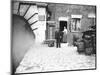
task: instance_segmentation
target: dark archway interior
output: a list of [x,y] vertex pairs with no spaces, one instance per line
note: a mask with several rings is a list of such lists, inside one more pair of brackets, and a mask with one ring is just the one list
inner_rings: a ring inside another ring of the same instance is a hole
[[60,21],[60,31],[63,31],[64,29],[65,26],[67,30],[67,21]]
[[12,18],[12,24],[11,29],[12,27],[11,32],[12,32],[11,39],[11,43],[12,41],[11,46],[11,51],[12,65],[12,72],[14,73],[16,69],[20,63],[24,56],[27,51],[30,47],[31,46],[34,44],[34,40],[35,36],[27,21],[28,20],[23,19],[25,18],[17,15],[13,15]]

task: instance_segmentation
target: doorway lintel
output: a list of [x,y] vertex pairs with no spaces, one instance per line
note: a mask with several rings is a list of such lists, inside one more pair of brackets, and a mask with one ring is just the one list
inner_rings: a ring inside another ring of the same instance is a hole
[[62,21],[68,21],[69,18],[67,17],[59,17],[59,19],[57,20]]

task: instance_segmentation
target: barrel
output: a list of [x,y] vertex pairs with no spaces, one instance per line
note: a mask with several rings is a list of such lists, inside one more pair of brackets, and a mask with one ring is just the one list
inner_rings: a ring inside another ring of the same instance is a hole
[[93,49],[94,48],[90,47],[85,49],[85,53],[86,55],[90,55],[93,54]]
[[49,40],[48,45],[50,47],[54,47],[55,43],[55,41],[56,40],[53,39]]
[[79,53],[84,52],[84,48],[85,50],[84,46],[84,42],[82,41],[78,42],[77,43],[77,50]]

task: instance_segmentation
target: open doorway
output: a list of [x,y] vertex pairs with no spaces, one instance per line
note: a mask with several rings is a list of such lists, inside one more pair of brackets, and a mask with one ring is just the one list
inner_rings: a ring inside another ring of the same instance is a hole
[[67,35],[64,31],[63,33],[64,29],[64,26],[67,30],[67,21],[59,21],[60,23],[60,27],[59,28],[61,29],[58,29],[62,32],[62,36],[61,41],[63,43],[67,43]]
[[67,21],[60,21],[60,28],[59,26],[60,30],[61,31],[65,30],[64,29],[65,26],[67,30]]

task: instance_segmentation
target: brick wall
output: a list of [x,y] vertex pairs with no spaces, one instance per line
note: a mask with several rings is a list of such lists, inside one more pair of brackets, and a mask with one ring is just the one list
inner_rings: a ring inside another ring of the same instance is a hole
[[[81,37],[82,35],[80,32],[88,30],[88,27],[91,25],[93,25],[93,19],[88,18],[88,15],[92,13],[95,14],[96,14],[96,7],[95,6],[83,5],[78,5],[64,4],[49,4],[48,7],[50,12],[52,13],[51,16],[50,20],[52,21],[56,21],[55,27],[56,28],[54,29],[59,28],[59,19],[58,21],[59,17],[68,17],[69,18],[68,21],[68,27],[67,25],[68,29],[69,32],[68,33],[68,38],[67,38],[69,43],[72,43],[73,41],[73,36],[77,36]],[[71,15],[74,15],[72,14],[77,15],[82,15],[81,22],[81,29],[79,33],[78,32],[74,33],[70,32],[69,29],[69,28],[71,24],[70,25],[71,19]]]

